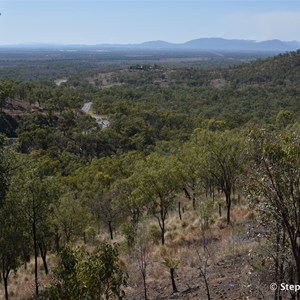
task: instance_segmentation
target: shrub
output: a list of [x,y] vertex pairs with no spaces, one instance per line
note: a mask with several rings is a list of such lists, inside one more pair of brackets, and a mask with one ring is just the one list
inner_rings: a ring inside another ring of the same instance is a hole
[[151,225],[149,230],[149,234],[154,244],[157,245],[160,243],[161,237],[161,232],[157,225]]

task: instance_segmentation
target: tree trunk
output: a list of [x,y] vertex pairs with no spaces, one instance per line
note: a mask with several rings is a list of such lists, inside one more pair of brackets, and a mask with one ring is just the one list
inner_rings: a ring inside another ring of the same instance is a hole
[[144,293],[144,299],[147,300],[148,300],[147,294],[147,290],[146,277],[146,271],[144,272],[142,272],[143,278]]
[[192,201],[192,205],[194,210],[196,209],[196,203],[195,188],[195,183],[193,183],[191,187],[192,193],[191,191],[191,195],[186,188],[183,188],[184,194],[185,192],[185,195],[188,199]]
[[206,276],[205,274],[204,279],[205,284],[207,295],[207,299],[210,300],[211,300],[210,292],[207,280]]
[[165,243],[165,221],[163,218],[161,221],[161,240],[163,246]]
[[10,299],[8,297],[8,278],[6,277],[3,278],[4,282],[5,294],[5,300],[6,300]]
[[175,277],[174,279],[175,274],[175,270],[174,268],[170,268],[171,281],[172,283],[173,293],[177,293],[178,292],[175,282]]
[[8,278],[10,270],[3,270],[2,272],[2,276],[4,284],[5,296],[5,300],[8,300]]
[[196,183],[193,179],[192,188],[192,201],[193,209],[196,210],[196,194],[195,196],[196,192]]
[[[279,281],[279,259],[280,255],[279,250],[280,244],[280,234],[277,227],[276,237],[276,241],[275,260],[275,281],[278,285]],[[277,300],[278,298],[279,289],[275,289],[274,294],[274,300]]]
[[230,217],[231,203],[230,192],[225,192],[226,201],[227,217],[227,224],[230,224]]
[[178,211],[180,220],[182,220],[181,207],[181,203],[182,202],[178,201]]
[[132,211],[132,219],[131,221],[134,228],[137,228],[138,222],[139,224],[140,211],[139,209],[135,209],[135,207]]
[[[300,283],[300,264],[299,255],[297,261],[296,259],[297,269],[297,283],[295,284],[299,285]],[[296,293],[296,299],[299,300],[300,300],[300,294],[298,290]]]
[[45,272],[46,276],[49,273],[48,268],[46,257],[47,253],[47,249],[46,245],[44,241],[43,241],[38,244],[40,251],[42,259]]
[[[292,231],[289,226],[288,228],[288,224],[286,221],[285,224],[287,228],[288,233],[290,242],[291,243],[293,255],[296,266],[296,283],[291,283],[294,284],[300,284],[300,250],[297,244],[297,236],[292,234],[294,233]],[[295,299],[299,300],[300,299],[300,295],[299,292],[297,292],[293,295],[293,299]]]
[[37,260],[38,254],[37,243],[36,228],[35,217],[35,213],[33,218],[34,220],[32,224],[33,233],[34,251],[34,257],[35,267],[34,271],[35,275],[35,294],[37,297],[39,293],[38,278],[38,264]]
[[110,235],[111,240],[113,240],[113,233],[112,222],[110,221],[109,220],[108,224]]

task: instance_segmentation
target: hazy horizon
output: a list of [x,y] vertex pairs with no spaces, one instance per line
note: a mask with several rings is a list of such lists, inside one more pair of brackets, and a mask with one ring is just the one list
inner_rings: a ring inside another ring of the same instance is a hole
[[176,0],[172,1],[143,1],[111,1],[101,0],[95,1],[71,0],[41,0],[37,1],[17,0],[0,0],[0,45],[39,44],[60,44],[64,45],[75,44],[93,45],[100,44],[136,44],[144,42],[161,40],[173,43],[181,43],[198,38],[217,37],[228,39],[239,39],[260,41],[278,39],[284,41],[300,41],[300,3],[293,0],[282,1],[278,0],[260,1],[255,0],[249,1],[245,0],[233,1],[222,0],[216,1],[197,0],[191,1]]
[[[0,48],[2,46],[37,46],[41,45],[50,46],[73,46],[71,45],[78,46],[95,46],[99,45],[99,46],[103,45],[112,46],[116,45],[121,46],[139,45],[144,43],[153,42],[164,42],[169,43],[175,45],[181,45],[187,42],[200,39],[222,39],[230,41],[246,41],[258,43],[262,42],[271,41],[273,41],[271,40],[264,40],[260,41],[247,39],[227,39],[220,37],[201,37],[192,40],[188,40],[184,41],[181,43],[175,43],[171,41],[162,40],[156,39],[150,41],[148,40],[142,41],[138,43],[104,43],[97,43],[93,44],[81,43],[39,43],[33,42],[10,44],[0,44]],[[272,39],[277,40],[283,42],[291,42],[300,43],[300,40],[291,40],[285,41],[276,39]]]

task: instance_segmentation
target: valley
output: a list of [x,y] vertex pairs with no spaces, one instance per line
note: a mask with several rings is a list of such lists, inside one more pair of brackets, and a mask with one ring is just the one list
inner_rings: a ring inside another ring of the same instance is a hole
[[300,50],[281,54],[215,51],[199,52],[156,50],[136,50],[100,51],[96,49],[72,51],[52,49],[31,51],[18,49],[5,52],[2,48],[0,55],[0,218],[0,267],[2,279],[0,293],[3,299],[128,299],[132,300],[195,299],[297,299],[298,293],[270,289],[270,284],[298,282],[300,267],[297,254],[299,240],[300,100]]

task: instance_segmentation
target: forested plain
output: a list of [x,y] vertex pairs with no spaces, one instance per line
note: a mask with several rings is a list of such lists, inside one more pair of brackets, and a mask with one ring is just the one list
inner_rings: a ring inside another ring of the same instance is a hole
[[[101,61],[96,54],[44,52],[32,54],[18,50],[16,54],[0,54],[0,268],[3,299],[260,299],[300,299],[300,294],[294,291],[284,291],[279,288],[281,283],[300,284],[300,57],[300,51],[260,58],[256,55],[235,54],[191,56],[185,53],[171,56],[146,53],[139,59],[137,53],[107,54]],[[83,112],[83,104],[91,102],[91,111]],[[108,120],[108,126],[101,126],[96,117]],[[270,289],[271,282],[277,284],[277,289]]]

